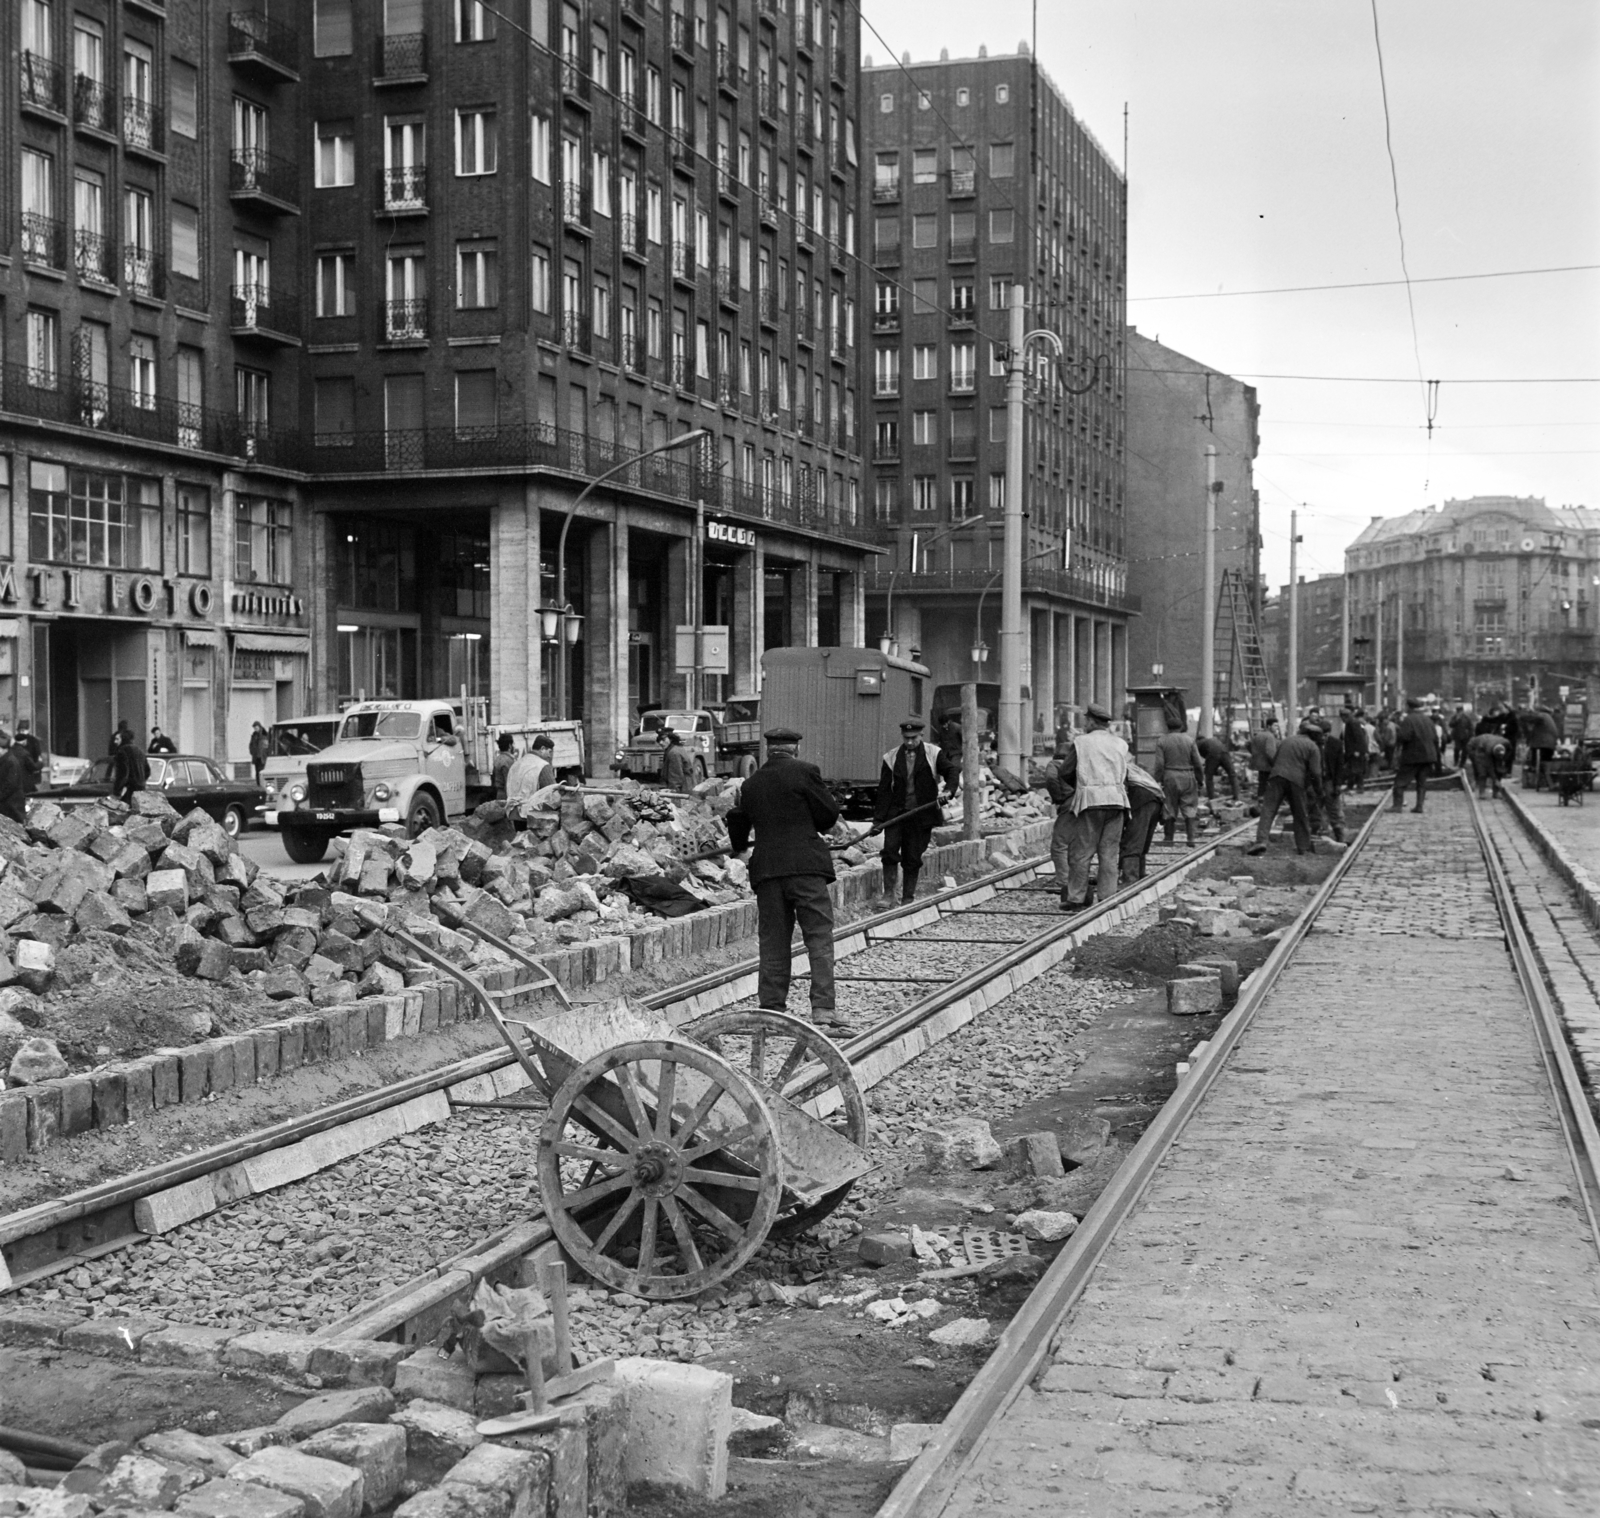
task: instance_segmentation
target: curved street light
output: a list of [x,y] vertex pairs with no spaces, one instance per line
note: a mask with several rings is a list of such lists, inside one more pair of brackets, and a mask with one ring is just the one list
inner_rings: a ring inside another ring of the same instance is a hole
[[[975,525],[983,520],[981,514],[976,514],[950,524],[928,536],[925,541],[920,541],[921,534],[913,534],[912,559],[912,572],[915,573],[915,559],[921,548],[932,544],[964,528]],[[900,565],[897,559],[891,573],[886,597],[885,630],[879,641],[880,651],[886,654],[892,654],[897,642],[894,635],[894,622],[892,612],[894,588]]]
[[703,427],[689,431],[635,455],[603,472],[587,483],[566,510],[559,539],[557,558],[557,593],[554,607],[540,608],[541,632],[548,640],[558,641],[556,692],[556,705],[562,719],[567,716],[567,661],[581,631],[582,616],[574,611],[567,599],[565,550],[569,530],[578,508],[597,486],[626,471],[643,460],[661,454],[682,449],[711,437],[711,430]]

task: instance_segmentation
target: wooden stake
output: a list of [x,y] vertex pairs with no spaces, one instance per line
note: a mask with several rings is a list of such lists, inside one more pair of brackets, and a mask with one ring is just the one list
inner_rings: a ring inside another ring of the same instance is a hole
[[542,1352],[537,1331],[526,1334],[524,1342],[526,1360],[526,1377],[528,1384],[530,1400],[530,1412],[543,1414],[547,1409],[548,1403],[542,1363]]
[[564,1261],[557,1260],[545,1263],[541,1268],[541,1288],[550,1305],[554,1321],[555,1355],[558,1375],[565,1375],[573,1368],[567,1298],[567,1269]]

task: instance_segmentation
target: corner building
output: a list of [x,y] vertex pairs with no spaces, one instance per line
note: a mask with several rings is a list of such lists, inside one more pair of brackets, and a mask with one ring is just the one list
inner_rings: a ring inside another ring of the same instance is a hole
[[[25,0],[1,20],[13,62],[0,85],[0,115],[14,139],[0,174],[4,371],[0,402],[0,482],[8,493],[0,555],[0,722],[31,714],[56,752],[102,753],[116,719],[164,726],[187,748],[243,763],[250,723],[355,698],[472,693],[505,723],[581,716],[599,764],[640,704],[753,691],[765,646],[861,641],[868,531],[861,522],[857,428],[859,77],[856,12],[841,4],[476,3],[472,0],[265,0],[235,9],[194,0]],[[626,466],[578,505],[566,537],[565,590],[575,641],[552,642],[561,530],[584,488],[636,455],[702,427],[707,441]],[[729,625],[729,665],[695,680],[686,626]]]
[[[1062,340],[1064,367],[1040,363],[1030,378],[1024,421],[1024,615],[1029,629],[1023,675],[1034,745],[1049,745],[1057,723],[1096,700],[1120,706],[1127,681],[1127,627],[1138,601],[1128,593],[1124,510],[1126,187],[1120,172],[1025,48],[1014,55],[863,68],[863,102],[872,170],[870,247],[873,266],[869,497],[873,528],[887,553],[869,585],[868,631],[891,634],[931,666],[937,684],[998,681],[1007,427],[1005,353],[1011,287],[1027,285],[1027,328],[1052,330]],[[975,515],[979,523],[942,537],[941,530]],[[990,650],[983,664],[971,656],[980,643]]]

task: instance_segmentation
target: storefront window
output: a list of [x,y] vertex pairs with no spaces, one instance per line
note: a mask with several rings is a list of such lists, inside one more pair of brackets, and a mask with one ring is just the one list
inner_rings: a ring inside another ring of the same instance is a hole
[[438,570],[442,614],[446,616],[486,619],[490,617],[490,583],[489,542],[487,534],[444,532],[438,536]]
[[380,628],[341,624],[338,628],[339,680],[339,698],[341,702],[353,700],[416,699],[416,632],[410,629]]
[[292,506],[289,502],[242,495],[236,498],[235,525],[235,579],[246,583],[289,584],[292,576]]
[[211,507],[209,493],[204,487],[180,485],[178,489],[177,544],[178,574],[209,578],[211,571]]
[[390,612],[414,612],[418,609],[415,532],[409,527],[374,519],[344,518],[336,526],[336,605],[353,609]]
[[30,465],[30,557],[37,562],[50,561],[118,568],[159,570],[161,530],[160,486],[158,480],[66,468],[60,465],[36,461]]

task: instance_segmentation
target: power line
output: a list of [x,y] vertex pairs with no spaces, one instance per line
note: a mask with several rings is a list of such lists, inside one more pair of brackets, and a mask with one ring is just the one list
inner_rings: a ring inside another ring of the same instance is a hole
[[[1321,382],[1332,383],[1411,384],[1417,381],[1411,377],[1342,375],[1324,375],[1239,371],[1222,377],[1238,379]],[[1600,384],[1600,377],[1569,377],[1480,377],[1454,378],[1436,382],[1457,385],[1534,384]],[[1166,369],[1129,365],[1130,372],[1195,376],[1205,371],[1197,369]]]
[[1572,265],[1413,278],[1409,282],[1403,279],[1348,282],[1230,291],[1226,290],[1145,296],[1126,296],[1128,303],[1146,303],[1206,299],[1250,297],[1272,295],[1396,287],[1407,284],[1416,285],[1471,281],[1600,270],[1600,264]]

